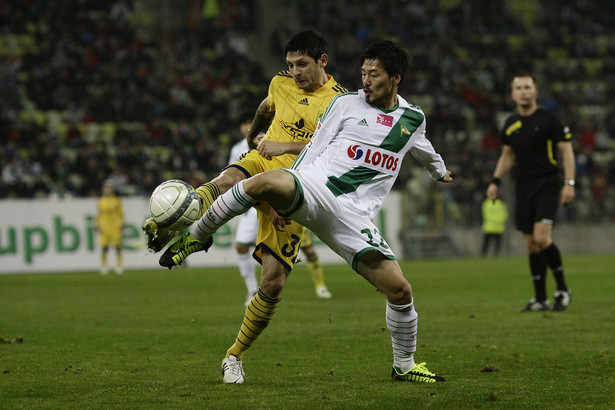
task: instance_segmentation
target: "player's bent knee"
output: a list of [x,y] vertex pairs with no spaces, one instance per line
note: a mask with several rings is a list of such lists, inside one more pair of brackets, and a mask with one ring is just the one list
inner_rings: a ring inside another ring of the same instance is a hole
[[237,253],[240,254],[247,254],[249,251],[249,245],[241,243],[236,243],[235,248]]
[[412,299],[412,290],[411,285],[407,282],[395,286],[387,289],[383,292],[387,298],[390,303],[398,305],[405,305],[411,303]]
[[224,170],[218,177],[214,178],[211,182],[215,183],[220,191],[222,193],[226,192],[232,187],[241,181],[246,178],[245,174],[237,168],[233,167],[229,167]]
[[301,248],[307,258],[311,258],[317,255],[316,254],[316,253],[313,246],[307,246]]
[[267,296],[271,298],[276,298],[280,297],[288,276],[290,272],[269,253],[263,252],[262,269],[259,287],[262,292]]
[[265,295],[271,298],[279,298],[283,290],[286,281],[286,277],[274,277],[265,274],[261,276],[259,288]]

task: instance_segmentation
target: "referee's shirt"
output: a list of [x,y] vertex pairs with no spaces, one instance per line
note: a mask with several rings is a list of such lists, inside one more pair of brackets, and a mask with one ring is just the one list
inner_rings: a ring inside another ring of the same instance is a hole
[[559,173],[559,169],[556,154],[557,146],[559,142],[572,140],[568,126],[564,127],[554,114],[539,107],[534,113],[528,116],[522,116],[517,113],[509,117],[506,121],[500,135],[502,143],[510,146],[515,154],[516,170],[516,179],[523,182]]

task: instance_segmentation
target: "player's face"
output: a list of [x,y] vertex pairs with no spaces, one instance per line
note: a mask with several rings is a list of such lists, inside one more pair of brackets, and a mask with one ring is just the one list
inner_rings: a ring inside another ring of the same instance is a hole
[[328,61],[328,56],[324,53],[317,62],[313,58],[306,54],[293,52],[287,54],[286,61],[290,72],[297,86],[301,89],[309,92],[314,91],[321,87],[326,82],[327,78],[324,70]]
[[102,192],[104,196],[111,196],[113,193],[113,186],[109,184],[105,184],[104,183]]
[[397,89],[400,79],[400,75],[389,76],[378,59],[365,59],[361,68],[363,88],[368,103],[387,109],[393,108],[397,103]]
[[529,107],[533,106],[536,102],[537,96],[537,90],[534,83],[533,79],[530,77],[515,77],[512,82],[511,87],[511,96],[513,100],[518,106],[523,107]]
[[240,131],[243,136],[247,136],[251,125],[251,121],[246,121],[240,124]]

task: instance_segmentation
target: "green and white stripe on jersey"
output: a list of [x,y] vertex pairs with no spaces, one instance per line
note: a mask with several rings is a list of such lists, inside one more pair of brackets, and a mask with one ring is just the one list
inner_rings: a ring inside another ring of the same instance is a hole
[[410,109],[405,109],[403,114],[378,147],[394,152],[398,152],[405,146],[412,135],[423,122],[425,117],[422,112]]
[[360,166],[347,172],[339,177],[330,176],[326,185],[333,194],[337,197],[341,195],[356,191],[360,185],[373,179],[377,175],[379,174],[379,171]]
[[[404,148],[412,135],[424,121],[424,114],[420,111],[405,108],[404,112],[388,134],[382,141],[378,147],[394,152],[398,152]],[[330,176],[326,185],[336,197],[345,194],[356,191],[360,185],[373,179],[381,172],[363,166],[359,166],[350,170],[338,177],[334,176]]]

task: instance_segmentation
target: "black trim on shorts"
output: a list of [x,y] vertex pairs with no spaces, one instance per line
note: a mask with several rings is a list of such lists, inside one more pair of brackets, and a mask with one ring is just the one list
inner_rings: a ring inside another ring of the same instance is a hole
[[267,250],[271,255],[283,265],[285,269],[287,269],[290,274],[293,268],[299,253],[299,249],[297,249],[297,253],[292,260],[293,266],[289,266],[285,261],[280,258],[280,256],[269,247],[263,243],[259,243],[256,247],[253,253],[253,257],[258,263],[262,265],[262,258],[258,258],[257,251],[260,250],[262,255],[263,250]]
[[222,169],[222,171],[223,171],[231,167],[237,168],[245,174],[246,178],[249,178],[253,176],[244,168],[236,164],[230,164]]

